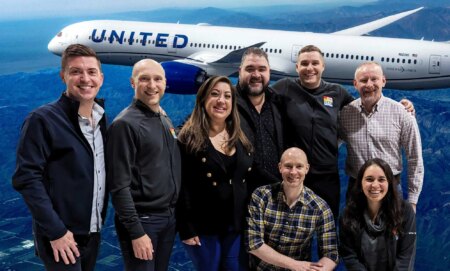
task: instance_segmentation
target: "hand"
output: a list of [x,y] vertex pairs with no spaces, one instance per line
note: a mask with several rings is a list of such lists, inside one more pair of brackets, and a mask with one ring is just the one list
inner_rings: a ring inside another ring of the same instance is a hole
[[289,269],[293,271],[306,271],[313,270],[315,269],[311,269],[311,262],[303,261],[298,261],[296,260],[293,265]]
[[52,248],[55,261],[55,262],[59,262],[60,255],[63,261],[66,265],[71,264],[75,264],[76,262],[76,258],[74,257],[79,257],[80,255],[79,250],[78,252],[77,244],[74,239],[73,235],[71,231],[67,230],[66,234],[60,238],[55,240],[51,241],[50,242]]
[[402,99],[400,102],[405,108],[407,111],[408,112],[412,114],[414,117],[415,113],[415,109],[414,106],[412,102],[406,99]]
[[193,246],[194,245],[202,246],[201,245],[200,240],[198,236],[195,236],[195,237],[188,239],[182,241],[184,244]]
[[325,266],[321,263],[317,262],[318,263],[311,263],[310,268],[310,270],[320,271],[325,270],[324,267]]
[[132,240],[132,244],[134,255],[137,259],[146,260],[152,260],[153,258],[153,248],[151,240],[146,233],[145,235],[139,238]]

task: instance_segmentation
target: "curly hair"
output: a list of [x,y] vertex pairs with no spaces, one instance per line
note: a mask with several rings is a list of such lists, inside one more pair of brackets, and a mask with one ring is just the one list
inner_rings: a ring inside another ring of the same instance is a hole
[[229,135],[229,137],[225,151],[228,153],[235,147],[238,141],[241,141],[246,151],[251,152],[253,151],[252,145],[243,132],[240,127],[240,120],[237,105],[236,89],[228,78],[224,76],[212,76],[202,84],[199,89],[196,98],[196,103],[193,112],[181,130],[178,137],[180,142],[186,145],[187,152],[196,153],[202,150],[206,147],[209,137],[210,121],[205,109],[205,103],[213,88],[220,82],[227,83],[230,87],[232,95],[232,107],[230,115],[226,119],[226,129]]
[[384,215],[386,226],[386,231],[389,233],[397,233],[401,232],[402,214],[402,199],[395,182],[394,175],[389,165],[383,160],[379,158],[374,158],[366,161],[360,169],[355,183],[351,189],[347,201],[346,207],[343,214],[342,226],[348,230],[356,233],[364,224],[364,219],[363,215],[368,206],[367,199],[362,188],[362,180],[365,172],[370,166],[375,165],[382,169],[388,182],[388,190],[386,195],[382,200],[380,210]]

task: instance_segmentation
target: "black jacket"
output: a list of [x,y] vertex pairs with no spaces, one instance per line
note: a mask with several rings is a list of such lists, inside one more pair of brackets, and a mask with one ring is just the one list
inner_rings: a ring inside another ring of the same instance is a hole
[[[58,101],[42,106],[28,115],[23,124],[17,150],[16,168],[12,180],[13,187],[21,193],[33,217],[33,229],[39,234],[43,234],[51,240],[59,239],[69,230],[75,234],[88,234],[90,230],[90,225],[93,195],[94,175],[94,162],[93,153],[89,143],[84,136],[79,125],[78,116],[79,102],[71,99],[63,94]],[[106,134],[106,115],[99,121],[104,142]],[[105,217],[107,206],[107,194],[105,200],[102,216]],[[97,103],[103,106],[103,100],[96,100]]]
[[[265,103],[269,103],[271,104],[273,120],[276,136],[274,140],[276,143],[278,151],[278,160],[285,149],[284,138],[284,125],[283,120],[286,116],[283,114],[284,98],[276,94],[270,87],[265,90]],[[238,92],[237,101],[238,109],[240,116],[241,128],[254,147],[255,145],[255,134],[257,131],[257,127],[252,118],[250,109],[251,103],[246,95],[242,91],[238,83],[236,87]],[[275,176],[263,168],[263,166],[256,163],[250,177],[249,192],[251,194],[254,188],[264,185],[274,183],[281,181],[281,176]]]
[[[414,263],[416,244],[416,224],[414,211],[409,203],[403,200],[403,220],[402,224],[403,230],[398,236],[395,236],[391,233],[387,232],[384,236],[387,247],[386,247],[388,258],[389,269],[385,271],[409,271],[414,269]],[[344,261],[347,270],[363,271],[367,270],[365,266],[365,257],[361,250],[361,237],[365,228],[360,228],[358,232],[355,233],[345,229],[342,224],[342,218],[340,221],[340,245],[339,252]]]
[[295,146],[300,148],[306,152],[310,165],[310,172],[316,174],[334,173],[338,172],[337,158],[338,154],[338,115],[343,106],[351,102],[353,98],[349,92],[340,85],[329,83],[322,81],[318,89],[310,90],[303,88],[298,81],[299,79],[286,78],[276,82],[272,87],[278,93],[289,98],[286,102],[287,125],[292,131],[285,134],[286,145],[290,147]]
[[[236,147],[236,167],[231,180],[227,178],[226,170],[219,155],[210,142],[206,149],[196,154],[188,153],[184,145],[180,144],[183,164],[182,165],[182,187],[176,211],[177,219],[177,226],[182,240],[188,239],[198,235],[207,235],[218,234],[226,232],[229,226],[233,226],[234,230],[239,231],[243,229],[247,207],[247,185],[246,178],[252,169],[251,167],[253,158],[251,153],[246,152],[241,142]],[[228,193],[231,188],[233,195],[233,205],[227,205],[223,199],[223,194]],[[228,218],[223,214],[232,207],[233,212],[232,225],[227,220]]]
[[116,118],[108,130],[107,151],[107,180],[116,214],[129,233],[131,239],[139,238],[145,234],[141,224],[138,218],[138,214],[155,213],[170,215],[177,201],[181,182],[181,165],[180,154],[173,126],[167,116],[154,112],[139,100],[133,100],[132,104],[121,112]]

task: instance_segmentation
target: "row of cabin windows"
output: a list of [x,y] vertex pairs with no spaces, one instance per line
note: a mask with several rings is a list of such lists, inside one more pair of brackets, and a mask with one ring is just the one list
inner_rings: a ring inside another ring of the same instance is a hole
[[[223,45],[215,44],[197,43],[190,43],[190,47],[201,48],[223,49],[237,50],[242,48],[241,46],[231,45]],[[282,53],[282,50],[280,49],[264,48],[260,48],[263,50],[267,53]]]
[[411,60],[412,59],[407,59],[391,58],[386,58],[386,60],[384,57],[381,58],[381,62],[386,62],[397,63],[401,63],[405,64],[406,63],[410,64],[413,63],[413,64],[417,64],[417,59]]
[[[195,43],[190,43],[190,47],[206,48],[219,49],[226,49],[235,50],[243,48],[241,46],[231,45],[221,45],[215,44]],[[282,53],[282,49],[262,48],[266,53]],[[143,40],[135,39],[131,39],[136,43],[142,43]],[[147,43],[150,44],[155,44],[155,40],[148,40]],[[109,37],[104,37],[103,40],[105,41],[109,40]],[[127,42],[127,38],[123,38],[123,42]],[[118,41],[117,37],[114,41]],[[91,36],[89,36],[89,39],[91,39]]]
[[374,57],[372,55],[371,57],[367,56],[352,55],[346,54],[345,55],[343,54],[325,53],[324,56],[328,58],[333,58],[350,59],[363,60],[370,61],[374,61]]
[[[359,60],[374,61],[374,57],[354,55],[345,54],[324,53],[324,57],[331,58],[352,59]],[[240,46],[224,45],[212,44],[214,45],[209,44],[199,43],[190,43],[190,47],[208,48],[237,50],[243,48]],[[380,62],[385,62],[409,64],[414,63],[412,64],[417,64],[417,60],[393,58],[386,58],[382,57]],[[262,48],[266,53],[282,53],[282,49]],[[136,39],[132,42],[138,43],[142,43],[143,40]],[[155,44],[155,40],[148,40],[148,44]],[[104,41],[108,40],[108,37],[104,37]],[[127,42],[127,38],[124,38],[123,42]],[[88,38],[91,39],[91,36]]]
[[[333,58],[350,59],[370,61],[374,61],[374,57],[354,55],[344,54],[325,53],[324,56],[328,58]],[[385,62],[409,64],[414,63],[412,64],[417,64],[417,60],[415,58],[414,60],[410,59],[390,58],[381,57],[381,62]]]

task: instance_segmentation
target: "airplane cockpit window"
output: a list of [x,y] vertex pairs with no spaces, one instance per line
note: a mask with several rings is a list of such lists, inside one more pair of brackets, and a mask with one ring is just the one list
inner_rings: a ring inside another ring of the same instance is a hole
[[64,34],[61,32],[60,32],[55,36],[60,37]]

